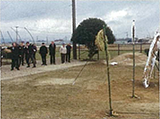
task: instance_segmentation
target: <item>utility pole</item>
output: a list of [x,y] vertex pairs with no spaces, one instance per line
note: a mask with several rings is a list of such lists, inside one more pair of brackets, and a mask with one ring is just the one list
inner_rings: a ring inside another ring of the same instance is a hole
[[[75,0],[72,0],[72,24],[73,30],[72,35],[73,35],[76,28],[76,11],[75,4]],[[77,59],[77,50],[76,41],[73,41],[73,59]]]
[[18,26],[16,26],[16,43],[18,43]]
[[[20,38],[18,39],[22,41],[22,39],[16,30],[11,27],[11,28],[16,34],[16,40],[17,38],[18,37]],[[16,42],[17,42],[18,41],[16,41]]]
[[36,44],[38,41],[38,35],[35,42]]
[[126,38],[128,38],[128,32],[126,32]]
[[48,35],[46,38],[46,45],[48,45]]

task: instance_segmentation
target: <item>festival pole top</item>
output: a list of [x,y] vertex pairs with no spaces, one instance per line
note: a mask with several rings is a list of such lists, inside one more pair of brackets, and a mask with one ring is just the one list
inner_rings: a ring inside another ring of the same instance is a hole
[[135,20],[133,20],[132,25],[132,39],[133,45],[135,41],[134,37],[135,39]]

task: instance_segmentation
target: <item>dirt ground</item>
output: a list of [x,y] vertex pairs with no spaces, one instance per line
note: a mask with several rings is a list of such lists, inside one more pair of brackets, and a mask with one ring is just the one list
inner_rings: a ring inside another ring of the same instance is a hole
[[[117,62],[118,64],[127,65],[133,66],[133,53],[132,52],[130,53],[125,53],[118,56],[112,59],[111,62]],[[135,55],[135,57],[136,61],[135,59],[136,66],[140,65],[145,66],[147,57],[145,54],[136,52]]]
[[150,87],[145,89],[142,84],[142,78],[143,70],[144,66],[136,66],[136,82],[135,93],[139,98],[131,98],[132,92],[132,66],[123,66],[119,64],[115,66],[110,66],[111,77],[112,99],[112,105],[113,111],[119,114],[115,117],[109,117],[108,114],[109,110],[108,97],[108,88],[106,74],[106,66],[101,62],[96,62],[85,65],[86,66],[76,81],[74,86],[72,85],[73,81],[79,73],[83,66],[76,66],[68,68],[51,71],[47,71],[42,73],[33,74],[26,76],[22,76],[6,80],[1,81],[2,101],[1,105],[2,119],[119,119],[117,118],[126,119],[159,119],[159,85],[157,73],[156,74],[156,79],[151,80]]

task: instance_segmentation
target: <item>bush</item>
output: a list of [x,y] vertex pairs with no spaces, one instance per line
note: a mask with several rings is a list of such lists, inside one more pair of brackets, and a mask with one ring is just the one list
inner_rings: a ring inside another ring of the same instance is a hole
[[[75,31],[73,35],[71,40],[74,41],[79,44],[85,44],[89,50],[89,55],[88,55],[90,58],[94,56],[94,53],[95,55],[97,51],[96,50],[97,48],[95,44],[95,41],[97,33],[102,29],[103,29],[103,25],[106,25],[107,26],[106,23],[103,21],[99,19],[95,18],[89,18],[89,19],[82,21]],[[106,34],[108,38],[108,42],[109,44],[113,44],[115,40],[115,38],[110,28],[108,27],[107,27],[106,32]]]

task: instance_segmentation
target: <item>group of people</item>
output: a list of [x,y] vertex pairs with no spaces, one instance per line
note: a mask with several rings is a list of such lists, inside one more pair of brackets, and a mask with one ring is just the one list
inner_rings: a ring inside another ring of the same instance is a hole
[[[65,61],[67,62],[71,62],[70,61],[71,48],[72,48],[70,44],[67,44],[67,46],[63,43],[59,50],[59,51],[61,55],[61,63],[65,63]],[[56,64],[55,60],[56,50],[56,44],[52,41],[50,45],[49,46],[49,50],[50,60],[50,64]],[[48,50],[44,43],[42,43],[42,47],[41,45],[39,52],[41,56],[42,60],[42,65],[47,65],[46,62],[46,57],[48,53]]]
[[[14,70],[15,67],[18,71],[20,66],[20,65],[24,66],[24,62],[26,59],[27,68],[30,67],[30,64],[33,63],[33,68],[37,67],[36,66],[36,55],[37,49],[36,45],[28,42],[27,41],[25,45],[24,42],[19,43],[21,44],[13,43],[12,42],[12,47],[7,48],[11,50],[11,57],[12,61],[11,66],[11,70]],[[70,44],[67,45],[67,47],[64,43],[60,48],[61,59],[61,63],[70,62],[70,58],[71,48],[72,48]],[[49,46],[50,63],[51,64],[56,64],[55,56],[56,54],[56,44],[52,41],[50,45]],[[46,43],[42,43],[41,48],[40,46],[39,52],[41,56],[42,61],[42,65],[47,65],[46,58],[48,53],[48,49],[45,44]]]
[[11,70],[14,70],[15,67],[18,71],[21,64],[23,67],[24,63],[24,59],[25,61],[26,59],[27,67],[31,67],[30,66],[31,61],[30,63],[31,60],[33,64],[33,68],[36,67],[36,56],[37,48],[35,44],[32,44],[28,42],[27,41],[25,46],[24,42],[22,42],[19,44],[18,44],[14,42],[13,44],[12,42],[12,47],[7,48],[11,50],[11,57],[12,61],[11,66]]

